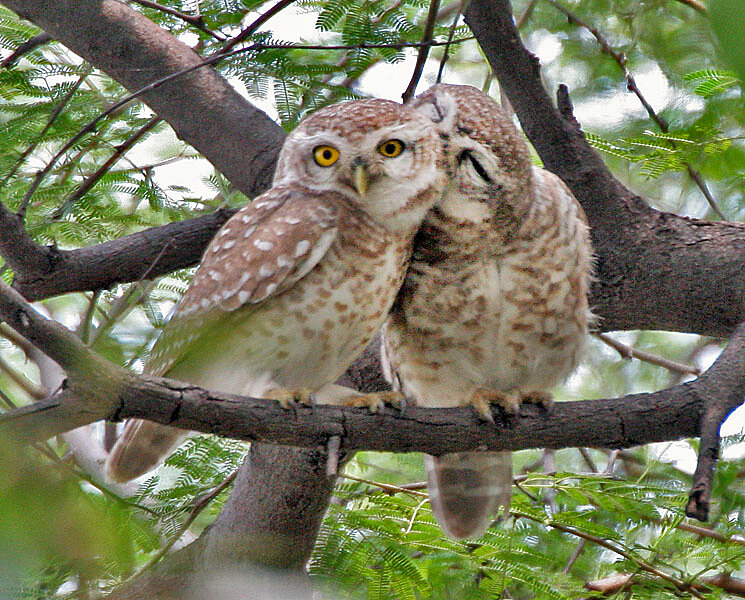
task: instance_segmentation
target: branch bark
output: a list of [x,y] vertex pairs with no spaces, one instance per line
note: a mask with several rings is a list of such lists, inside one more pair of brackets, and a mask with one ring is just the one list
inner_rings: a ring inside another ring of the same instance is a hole
[[105,361],[90,351],[70,331],[36,313],[15,290],[0,281],[0,317],[8,322],[18,333],[31,340],[66,370],[68,378],[64,389],[34,410],[35,405],[7,413],[0,418],[0,432],[7,432],[26,442],[44,438],[99,419],[142,418],[178,427],[232,438],[324,450],[330,437],[339,436],[343,451],[371,450],[401,452],[420,451],[435,455],[452,452],[487,450],[514,450],[537,447],[554,448],[581,446],[619,448],[698,435],[706,402],[734,408],[745,396],[745,326],[741,327],[712,367],[698,379],[657,393],[628,395],[621,398],[557,404],[548,414],[539,407],[525,407],[519,417],[509,417],[494,409],[495,424],[481,421],[469,408],[447,409],[408,408],[404,413],[390,408],[377,415],[362,409],[321,406],[314,407],[298,406],[289,412],[274,401],[214,393],[186,383],[137,375]]

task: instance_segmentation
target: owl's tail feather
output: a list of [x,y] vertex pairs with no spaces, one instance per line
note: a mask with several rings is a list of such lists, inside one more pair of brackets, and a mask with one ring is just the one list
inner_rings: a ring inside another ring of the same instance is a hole
[[463,452],[446,454],[439,457],[425,455],[425,463],[430,501],[435,518],[447,535],[455,539],[474,538],[481,537],[494,518],[500,505],[508,509],[510,504],[512,481],[512,460],[510,452]]
[[122,483],[140,476],[157,467],[188,434],[185,430],[133,418],[126,423],[122,434],[113,447],[107,459],[105,468],[107,477],[111,482]]

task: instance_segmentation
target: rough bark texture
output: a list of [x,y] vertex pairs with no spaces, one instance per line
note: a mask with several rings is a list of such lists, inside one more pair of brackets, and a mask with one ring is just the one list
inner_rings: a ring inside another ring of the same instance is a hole
[[[236,479],[235,486],[244,493],[231,495],[218,519],[208,533],[206,551],[206,569],[233,564],[253,563],[282,568],[301,568],[310,555],[323,517],[328,506],[335,479],[326,475],[327,452],[317,449],[299,449],[267,444],[251,444],[250,452]],[[245,516],[260,514],[260,519]]]

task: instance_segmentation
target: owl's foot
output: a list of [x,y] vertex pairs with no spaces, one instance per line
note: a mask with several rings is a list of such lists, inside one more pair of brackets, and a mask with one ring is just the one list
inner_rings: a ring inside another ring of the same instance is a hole
[[471,398],[470,403],[474,408],[479,416],[486,421],[493,422],[493,417],[491,413],[491,405],[495,404],[501,407],[508,416],[518,416],[520,412],[520,405],[526,403],[533,403],[538,404],[548,410],[552,406],[553,400],[552,394],[548,392],[538,391],[524,392],[516,390],[505,392],[483,388],[478,388],[473,394]]
[[400,408],[405,400],[404,396],[400,392],[386,391],[387,392],[368,393],[364,394],[352,395],[342,399],[337,404],[341,406],[362,407],[367,407],[371,413],[376,413],[383,408],[387,404]]
[[277,400],[284,409],[289,409],[297,403],[308,405],[312,405],[312,391],[308,388],[289,389],[285,388],[274,388],[264,393],[263,396],[268,399]]
[[543,391],[532,391],[530,392],[524,392],[520,394],[520,404],[530,404],[528,403],[536,404],[548,412],[553,407],[554,399],[552,393]]

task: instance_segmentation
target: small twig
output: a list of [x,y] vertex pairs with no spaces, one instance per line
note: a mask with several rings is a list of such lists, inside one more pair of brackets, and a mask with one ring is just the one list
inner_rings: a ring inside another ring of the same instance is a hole
[[[664,134],[669,133],[669,125],[664,119],[660,117],[642,93],[628,68],[625,54],[617,52],[603,34],[596,28],[585,22],[573,13],[554,0],[545,0],[566,16],[568,20],[589,31],[607,54],[612,57],[621,69],[626,80],[628,90],[635,94],[645,109],[649,116]],[[718,207],[714,199],[711,195],[700,174],[689,163],[683,162],[692,179],[704,196],[711,208],[721,220],[726,221],[726,218]],[[670,143],[674,149],[677,145],[670,139]]]
[[520,512],[519,510],[514,510],[510,513],[516,517],[525,518],[594,543],[631,561],[637,565],[643,570],[660,578],[675,586],[680,591],[685,591],[703,600],[703,596],[690,585],[683,581],[658,569],[652,565],[638,558],[628,551],[611,543],[606,540],[587,533],[575,528],[567,526],[549,519],[541,519],[529,513]]
[[634,348],[623,343],[604,333],[594,333],[593,335],[618,352],[623,358],[628,359],[635,358],[642,361],[662,367],[675,372],[687,375],[689,374],[698,376],[703,372],[700,368],[673,361],[657,355]]
[[98,301],[101,295],[101,290],[94,292],[89,300],[88,307],[85,314],[82,319],[77,332],[83,343],[88,344],[90,335],[92,321]]
[[677,0],[677,1],[706,15],[708,14],[707,8],[697,0]]
[[[464,0],[459,0],[458,4],[453,4],[457,7],[454,18],[452,22],[448,36],[448,41],[452,41],[457,25],[462,13]],[[449,51],[450,47],[446,46],[439,66],[436,80],[436,84],[441,82],[445,66],[449,58]],[[439,20],[439,13],[438,18]]]
[[389,494],[402,493],[423,497],[428,497],[428,493],[419,491],[418,490],[426,487],[426,483],[422,483],[408,484],[400,486],[378,482],[361,478],[346,474],[341,474],[339,477],[346,479],[363,483],[376,487]]
[[247,27],[240,32],[234,37],[228,40],[222,47],[217,54],[223,55],[231,50],[237,45],[243,42],[247,39],[270,19],[293,3],[296,0],[281,0],[260,16]]
[[39,400],[45,398],[47,394],[24,375],[12,366],[0,355],[0,371],[4,372],[7,376],[27,394],[32,398]]
[[565,566],[562,570],[562,574],[568,574],[582,552],[584,548],[586,543],[586,539],[581,539],[579,543],[571,555],[569,560]]
[[[34,150],[52,126],[65,107],[70,101],[81,85],[90,74],[90,70],[81,75],[61,100],[56,105],[43,129],[36,137],[26,148],[3,179],[0,185],[4,188],[15,175],[17,171],[26,159]],[[21,219],[24,219],[26,206],[22,204],[17,213]]]
[[189,515],[169,541],[140,569],[130,577],[123,584],[138,577],[158,563],[171,548],[183,535],[188,529],[197,517],[219,494],[232,484],[239,470],[235,470],[224,480],[207,493],[195,499]]
[[578,450],[583,459],[591,472],[598,473],[598,468],[591,456],[587,448],[583,447],[579,447]]
[[[700,592],[707,593],[711,591],[708,586],[712,586],[720,588],[729,594],[741,597],[745,597],[745,580],[731,577],[729,573],[722,573],[712,576],[703,576],[699,578],[702,583],[691,582],[690,587]],[[616,574],[605,578],[585,583],[585,586],[588,590],[600,592],[604,595],[608,596],[619,592],[632,586],[635,583],[633,574]]]
[[326,475],[330,478],[337,476],[339,468],[339,457],[341,442],[341,436],[331,436],[328,441],[326,448],[327,452]]
[[414,94],[418,83],[423,71],[428,55],[435,27],[440,0],[431,0],[427,18],[422,39],[422,44],[419,48],[413,74],[408,86],[402,95],[402,99],[405,104]]
[[147,123],[133,133],[129,138],[115,148],[115,152],[101,165],[99,169],[85,180],[81,186],[69,197],[65,200],[62,204],[51,216],[52,221],[62,218],[76,202],[82,198],[118,160],[136,144],[140,139],[157,125],[161,120],[159,116],[154,116],[146,122]]
[[206,26],[202,15],[193,16],[148,0],[129,0],[144,7],[154,9],[178,18],[206,33],[212,37],[220,41],[225,41],[227,38],[223,35],[213,31]]
[[615,465],[615,463],[619,453],[619,450],[612,450],[609,454],[607,465],[606,464],[605,474],[612,476]]
[[33,50],[39,46],[52,41],[52,36],[45,32],[42,32],[19,45],[14,52],[0,62],[0,68],[7,68],[13,65],[25,54]]

